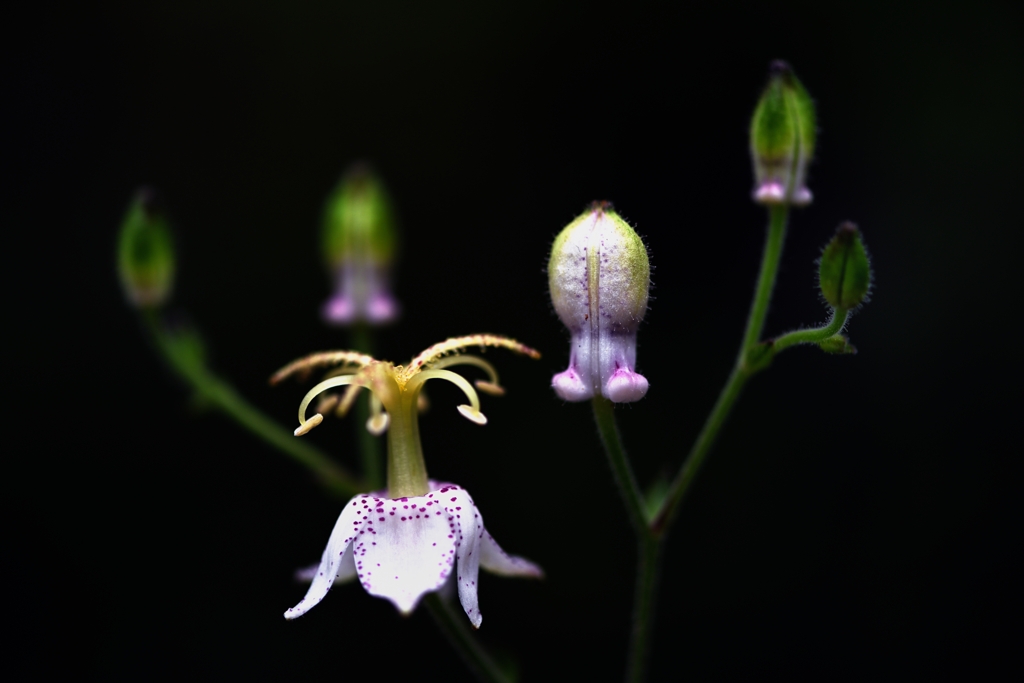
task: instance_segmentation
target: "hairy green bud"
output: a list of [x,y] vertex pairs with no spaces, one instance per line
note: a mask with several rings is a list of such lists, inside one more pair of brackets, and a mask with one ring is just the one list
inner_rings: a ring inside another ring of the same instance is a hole
[[811,202],[812,196],[805,184],[806,168],[813,156],[816,138],[816,117],[813,101],[786,62],[777,61],[772,63],[768,82],[755,110],[751,124],[750,141],[755,177],[754,201],[765,205],[784,204],[803,206]]
[[825,248],[819,263],[819,282],[822,294],[830,305],[839,310],[849,310],[858,306],[867,299],[871,284],[871,271],[869,259],[858,229],[854,224],[847,222],[840,225],[834,237]]

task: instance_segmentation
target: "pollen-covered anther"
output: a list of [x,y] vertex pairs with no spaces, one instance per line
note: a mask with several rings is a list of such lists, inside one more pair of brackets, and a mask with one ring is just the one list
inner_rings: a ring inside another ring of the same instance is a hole
[[494,396],[503,396],[505,393],[505,389],[499,385],[485,380],[475,380],[474,384],[477,389],[487,394]]
[[390,420],[388,413],[382,412],[372,416],[367,420],[366,427],[369,432],[375,436],[379,436],[387,430]]
[[457,407],[458,411],[469,420],[480,425],[487,425],[487,419],[485,415],[477,409],[474,409],[471,405],[462,404]]
[[294,431],[295,436],[302,436],[306,434],[314,428],[322,423],[323,419],[323,414],[317,413],[307,420],[297,428]]

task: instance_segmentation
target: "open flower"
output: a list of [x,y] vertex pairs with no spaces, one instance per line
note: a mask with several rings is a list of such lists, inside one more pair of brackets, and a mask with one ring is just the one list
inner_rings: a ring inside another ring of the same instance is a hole
[[479,627],[482,619],[478,604],[477,581],[480,566],[496,574],[540,578],[543,572],[534,563],[506,554],[485,529],[479,510],[467,492],[454,484],[443,484],[430,481],[430,492],[424,496],[392,498],[371,494],[358,495],[348,503],[337,521],[305,598],[283,615],[289,620],[299,617],[321,601],[335,582],[357,577],[366,591],[372,595],[389,599],[401,613],[410,614],[424,594],[439,590],[455,570],[460,602],[474,627]]
[[458,407],[461,414],[477,424],[486,424],[476,390],[466,379],[446,368],[462,363],[484,369],[489,379],[475,381],[476,388],[492,394],[503,394],[495,369],[484,359],[470,355],[454,355],[471,346],[503,347],[538,359],[540,353],[511,339],[490,335],[475,335],[446,340],[427,349],[403,367],[351,351],[322,352],[299,360],[277,372],[271,382],[318,368],[337,366],[336,372],[309,391],[300,404],[298,436],[306,433],[324,420],[320,411],[307,420],[305,411],[316,396],[338,387],[347,386],[344,396],[322,405],[344,415],[361,389],[371,390],[371,416],[366,427],[375,434],[388,433],[387,492],[356,495],[344,508],[334,528],[305,598],[283,615],[289,620],[299,617],[320,602],[335,582],[357,577],[369,594],[389,599],[403,614],[412,611],[425,593],[439,590],[455,571],[460,601],[475,628],[482,620],[477,601],[477,578],[480,565],[495,573],[512,576],[541,577],[541,569],[526,560],[506,554],[486,531],[479,511],[467,492],[455,485],[428,480],[418,432],[418,404],[423,384],[430,379],[446,379],[462,389],[469,402]]

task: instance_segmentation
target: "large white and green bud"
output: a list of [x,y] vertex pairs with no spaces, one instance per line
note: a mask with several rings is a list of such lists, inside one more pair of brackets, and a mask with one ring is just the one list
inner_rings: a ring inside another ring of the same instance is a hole
[[593,205],[564,229],[556,238],[552,247],[548,270],[550,294],[556,313],[572,334],[569,367],[553,377],[552,385],[558,396],[567,401],[582,401],[600,394],[614,402],[637,401],[647,393],[648,381],[635,371],[637,329],[647,309],[650,271],[647,249],[638,234],[605,201]]
[[363,320],[372,323],[387,323],[398,315],[398,305],[390,291],[390,273],[396,250],[395,220],[388,195],[379,179],[364,165],[356,165],[344,175],[329,197],[325,206],[322,235],[324,256],[334,282],[334,294],[324,306],[323,315],[328,322],[341,325]]
[[127,297],[132,304],[140,308],[157,308],[164,304],[170,296],[175,272],[175,254],[170,229],[163,213],[157,207],[156,194],[151,188],[142,188],[136,194],[123,219],[118,242],[118,266],[121,283]]
[[816,116],[813,102],[805,89],[785,61],[774,61],[770,69],[769,80],[755,110],[751,123],[750,142],[755,178],[754,201],[767,205],[785,204],[799,206],[809,205],[813,197],[806,185],[806,169],[813,156],[816,138]]

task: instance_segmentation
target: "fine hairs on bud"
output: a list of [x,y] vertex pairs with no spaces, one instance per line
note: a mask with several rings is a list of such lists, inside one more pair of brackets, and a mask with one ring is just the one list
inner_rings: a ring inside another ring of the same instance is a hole
[[616,214],[608,202],[595,202],[557,236],[552,247],[548,268],[549,287],[552,303],[556,313],[569,330],[571,338],[569,367],[552,378],[552,385],[557,395],[568,402],[582,401],[600,395],[614,402],[631,402],[641,399],[648,390],[648,380],[635,371],[637,329],[647,310],[650,281],[650,266],[647,248],[633,228]]

